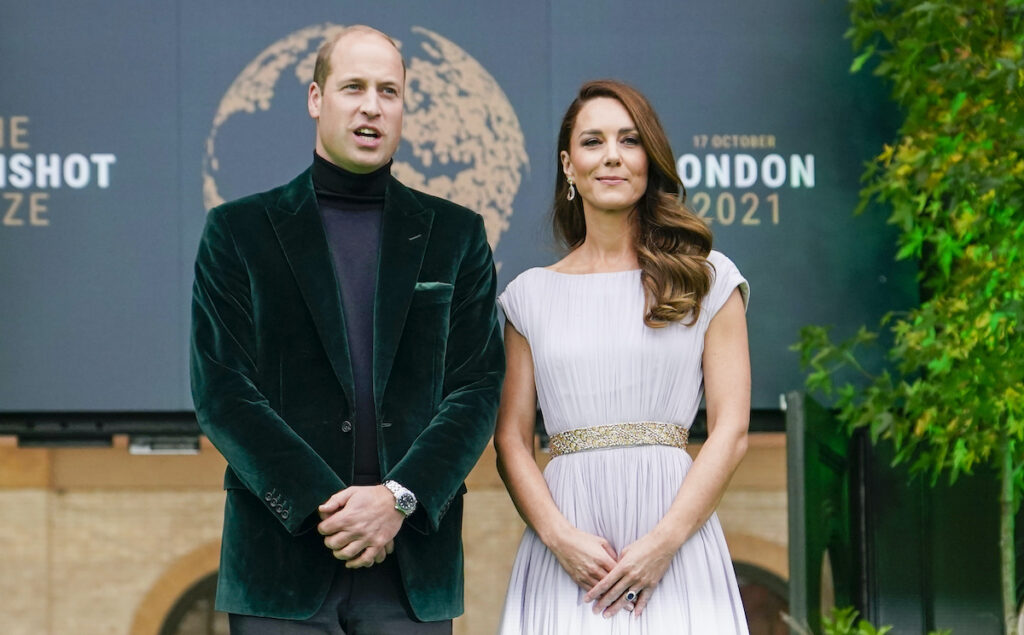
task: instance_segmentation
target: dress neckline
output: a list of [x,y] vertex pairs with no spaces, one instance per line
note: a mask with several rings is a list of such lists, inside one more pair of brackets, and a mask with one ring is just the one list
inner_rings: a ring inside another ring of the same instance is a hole
[[628,273],[631,274],[643,271],[639,268],[616,271],[602,272],[576,273],[571,273],[561,272],[545,267],[538,267],[538,269],[560,276],[573,277],[581,277],[602,276],[619,275]]

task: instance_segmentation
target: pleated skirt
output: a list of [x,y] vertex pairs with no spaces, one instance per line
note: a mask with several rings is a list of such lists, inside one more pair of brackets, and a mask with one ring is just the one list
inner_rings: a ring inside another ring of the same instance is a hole
[[[730,556],[717,515],[713,514],[703,527],[684,544],[674,558],[640,618],[622,610],[610,619],[592,613],[592,603],[584,603],[585,590],[577,586],[532,529],[526,528],[513,567],[499,629],[501,635],[571,635],[575,634],[642,635],[746,635],[748,630]],[[653,529],[670,507],[693,462],[685,450],[663,446],[642,446],[584,451],[552,458],[543,474],[558,508],[576,528],[606,538],[617,553]]]

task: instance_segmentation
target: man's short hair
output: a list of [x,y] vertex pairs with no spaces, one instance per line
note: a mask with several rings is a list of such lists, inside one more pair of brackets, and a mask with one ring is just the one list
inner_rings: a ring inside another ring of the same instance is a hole
[[406,65],[398,44],[394,39],[377,29],[366,25],[352,25],[342,29],[322,44],[318,51],[314,69],[313,80],[323,91],[325,82],[331,71],[330,58],[337,43],[346,36],[355,33],[363,33],[377,35],[387,40],[398,51],[402,64],[404,78],[406,71]]

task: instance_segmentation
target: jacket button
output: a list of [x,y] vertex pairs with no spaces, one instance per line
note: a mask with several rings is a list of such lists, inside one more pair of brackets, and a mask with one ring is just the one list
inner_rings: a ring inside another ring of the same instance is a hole
[[265,501],[269,502],[270,501],[272,500],[272,496],[270,492],[267,492],[265,495]]
[[342,422],[341,426],[341,430],[346,433],[351,431],[352,429],[352,425],[350,421],[346,420]]
[[281,513],[281,517],[285,520],[287,520],[289,516],[289,512],[286,510],[282,512]]

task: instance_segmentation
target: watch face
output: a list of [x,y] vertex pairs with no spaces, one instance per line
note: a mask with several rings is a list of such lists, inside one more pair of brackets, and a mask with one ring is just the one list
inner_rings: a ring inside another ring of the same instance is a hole
[[399,508],[407,513],[411,512],[415,505],[415,497],[408,493],[403,493],[397,498],[396,502]]

